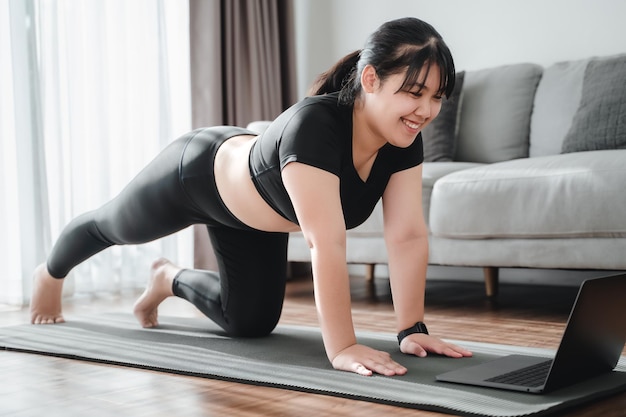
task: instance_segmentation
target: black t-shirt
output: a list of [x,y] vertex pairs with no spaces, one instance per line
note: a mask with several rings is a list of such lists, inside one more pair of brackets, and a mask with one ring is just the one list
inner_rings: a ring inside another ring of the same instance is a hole
[[338,176],[340,180],[340,196],[347,230],[358,226],[368,218],[384,191],[390,177],[394,173],[423,163],[423,149],[421,133],[409,147],[401,148],[386,144],[379,151],[368,178],[365,183],[359,176],[353,164],[352,151],[352,106],[339,105],[337,92],[327,95],[308,97],[293,106],[276,118],[263,134],[259,137],[251,150],[249,164],[252,179],[257,189],[266,202],[286,219],[298,223],[294,209],[281,178],[281,170],[287,163],[296,161],[319,168]]

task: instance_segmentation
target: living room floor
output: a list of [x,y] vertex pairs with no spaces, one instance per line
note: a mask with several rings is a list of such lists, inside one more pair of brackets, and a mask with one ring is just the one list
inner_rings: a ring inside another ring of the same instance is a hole
[[[117,415],[142,416],[302,416],[442,416],[441,414],[327,396],[128,368],[36,355],[2,351],[0,357],[0,416],[59,416],[68,417],[88,415],[92,417]],[[429,280],[426,292],[426,318],[430,332],[451,339],[551,348],[557,347],[577,291],[575,287],[502,284],[496,301],[485,298],[483,283],[440,280]],[[394,319],[388,280],[379,278],[371,285],[358,275],[351,278],[354,323],[357,330],[394,332]],[[289,282],[281,324],[317,326],[311,278],[304,275]],[[71,320],[72,315],[111,311],[130,312],[138,292],[119,296],[77,297],[65,304],[66,319]],[[578,417],[605,416],[613,417],[626,416],[626,392],[590,405],[581,406],[565,415]],[[162,305],[159,314],[194,317],[201,316],[195,308],[182,300],[171,298]],[[28,322],[28,310],[0,308],[0,326]]]

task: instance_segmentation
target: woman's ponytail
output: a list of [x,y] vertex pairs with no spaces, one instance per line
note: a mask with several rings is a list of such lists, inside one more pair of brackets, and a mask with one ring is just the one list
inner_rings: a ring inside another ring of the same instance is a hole
[[328,70],[318,76],[313,83],[308,92],[308,95],[321,95],[342,90],[346,84],[351,82],[356,73],[356,66],[360,57],[361,50],[357,50],[347,55],[340,60]]

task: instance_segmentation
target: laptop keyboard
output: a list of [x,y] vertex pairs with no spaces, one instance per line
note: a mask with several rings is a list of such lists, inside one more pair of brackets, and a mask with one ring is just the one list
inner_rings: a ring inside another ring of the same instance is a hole
[[486,381],[522,386],[533,387],[537,387],[543,385],[545,381],[553,360],[548,360],[537,364],[487,379]]

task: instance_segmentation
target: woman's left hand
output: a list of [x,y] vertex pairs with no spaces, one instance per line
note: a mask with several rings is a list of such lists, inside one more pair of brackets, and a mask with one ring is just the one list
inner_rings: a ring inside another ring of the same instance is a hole
[[400,349],[403,353],[415,355],[419,357],[425,357],[428,352],[455,358],[468,357],[472,356],[472,352],[459,346],[445,342],[442,340],[433,336],[421,333],[416,333],[408,336],[403,339],[400,345]]

